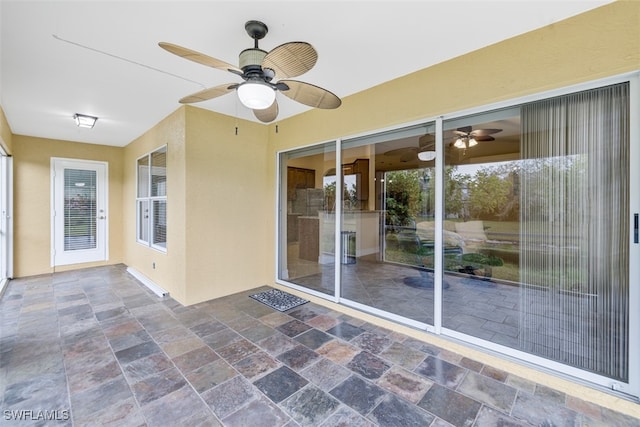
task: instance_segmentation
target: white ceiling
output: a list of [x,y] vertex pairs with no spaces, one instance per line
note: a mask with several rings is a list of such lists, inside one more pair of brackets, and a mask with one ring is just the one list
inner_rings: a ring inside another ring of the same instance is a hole
[[[267,24],[269,32],[259,45],[267,51],[287,41],[307,41],[316,48],[320,56],[314,69],[296,79],[324,87],[342,98],[384,82],[514,36],[561,20],[607,3],[612,0],[535,0],[487,1],[483,0],[365,1],[96,1],[50,1],[0,0],[0,103],[14,134],[119,146],[127,145],[180,106],[177,99],[207,87],[241,81],[238,76],[182,59],[157,47],[160,41],[171,42],[234,64],[241,50],[252,46],[253,41],[245,32],[244,25],[247,20],[259,20]],[[235,93],[194,105],[217,112],[254,121],[254,115],[237,101]],[[309,109],[279,94],[280,120],[303,112]],[[98,116],[99,120],[92,130],[76,128],[73,118],[74,112]]]

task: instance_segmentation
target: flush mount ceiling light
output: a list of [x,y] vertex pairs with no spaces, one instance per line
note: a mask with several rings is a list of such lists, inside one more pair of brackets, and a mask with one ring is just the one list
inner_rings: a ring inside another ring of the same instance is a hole
[[247,81],[247,82],[240,84],[237,89],[238,96],[243,105],[247,107],[247,108],[260,110],[268,108],[274,103],[276,95],[274,89],[267,84],[257,81]]
[[93,128],[98,118],[93,116],[86,115],[75,113],[74,118],[78,127],[87,128]]
[[436,157],[436,152],[434,151],[426,150],[428,151],[424,151],[418,152],[418,159],[422,161],[431,161],[435,159]]

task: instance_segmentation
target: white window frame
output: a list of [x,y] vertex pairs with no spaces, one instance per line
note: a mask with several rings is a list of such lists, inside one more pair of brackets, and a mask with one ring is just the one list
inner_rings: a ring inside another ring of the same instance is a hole
[[[136,241],[140,244],[165,253],[167,252],[167,243],[166,232],[164,245],[159,245],[154,243],[155,239],[153,223],[155,217],[154,208],[154,202],[162,200],[165,204],[165,214],[164,221],[166,227],[166,212],[167,196],[166,187],[163,196],[152,196],[151,188],[152,184],[151,178],[152,176],[152,157],[154,153],[162,151],[168,152],[168,145],[163,145],[137,158],[135,166],[136,168]],[[139,161],[146,157],[148,161],[147,177],[146,182],[148,186],[145,196],[140,196],[140,172]],[[147,202],[148,210],[144,219],[140,217],[145,214],[141,209],[141,203]],[[148,240],[141,238],[141,227],[146,228],[145,236],[147,236]],[[167,166],[165,163],[165,175]]]

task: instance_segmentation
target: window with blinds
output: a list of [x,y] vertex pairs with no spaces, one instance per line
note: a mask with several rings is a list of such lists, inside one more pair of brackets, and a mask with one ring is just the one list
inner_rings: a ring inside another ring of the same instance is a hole
[[167,147],[164,146],[137,159],[137,193],[136,204],[137,226],[137,242],[166,252],[167,242]]
[[97,179],[95,170],[64,169],[64,250],[68,251],[92,249],[96,249],[96,228],[97,210],[96,197]]

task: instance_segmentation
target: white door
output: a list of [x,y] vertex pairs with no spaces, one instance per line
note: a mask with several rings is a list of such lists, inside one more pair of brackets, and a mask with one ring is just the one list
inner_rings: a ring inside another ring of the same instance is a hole
[[107,260],[108,256],[107,250],[108,246],[107,237],[108,192],[107,183],[108,163],[67,159],[52,158],[52,266],[56,266]]

